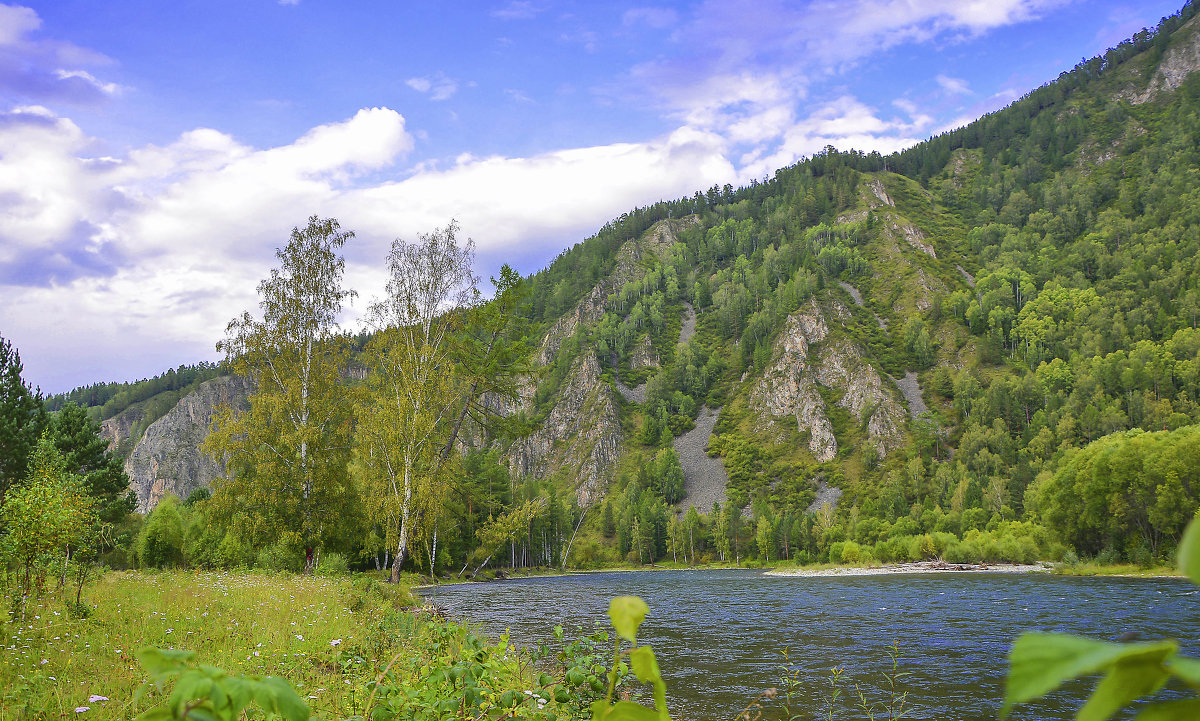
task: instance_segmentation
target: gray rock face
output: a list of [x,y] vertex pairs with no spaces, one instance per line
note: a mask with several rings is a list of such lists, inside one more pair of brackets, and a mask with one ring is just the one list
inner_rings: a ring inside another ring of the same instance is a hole
[[815,376],[810,365],[810,346],[824,340],[828,333],[823,316],[813,300],[805,308],[789,317],[776,347],[774,362],[767,368],[762,379],[752,391],[751,404],[772,417],[794,416],[801,432],[809,431],[809,450],[816,459],[822,462],[832,460],[837,453],[837,442],[834,436],[832,426],[825,413],[825,403],[815,385]]
[[200,385],[197,390],[181,399],[173,409],[148,427],[126,461],[125,468],[138,499],[137,511],[145,513],[153,509],[168,492],[184,498],[196,489],[210,486],[214,479],[224,474],[224,468],[201,451],[200,447],[207,435],[215,412],[223,405],[243,406],[251,392],[249,382],[237,377],[225,376],[210,380]]
[[[774,360],[751,391],[751,404],[770,422],[781,417],[794,416],[801,432],[809,431],[809,450],[818,461],[830,461],[836,456],[838,446],[818,385],[842,392],[837,404],[865,423],[869,441],[881,457],[901,445],[905,411],[874,368],[865,361],[855,344],[843,339],[830,339],[825,313],[814,300],[788,319],[776,347]],[[836,321],[840,315],[835,308],[831,318]]]
[[630,365],[632,369],[654,368],[659,366],[661,361],[651,342],[649,335],[643,335],[641,339],[635,347],[631,354],[630,361]]
[[693,506],[700,512],[709,512],[715,502],[725,504],[728,475],[721,461],[708,455],[706,448],[721,410],[704,408],[698,415],[693,429],[676,438],[673,443],[684,474],[684,497],[678,507],[681,511]]
[[1154,99],[1158,94],[1176,90],[1181,86],[1190,73],[1200,69],[1200,32],[1196,32],[1200,27],[1200,23],[1194,18],[1182,27],[1191,29],[1193,33],[1188,40],[1172,47],[1165,52],[1159,66],[1153,75],[1145,91],[1130,95],[1129,99],[1136,105]]
[[112,417],[101,422],[100,427],[101,435],[109,441],[108,450],[115,453],[121,444],[128,442],[131,438],[134,426],[144,419],[145,415],[141,403],[130,407]]
[[586,506],[601,498],[619,454],[621,435],[613,388],[600,378],[600,366],[594,354],[587,353],[576,359],[560,391],[558,401],[539,429],[513,446],[509,451],[510,467],[515,474],[547,473],[559,468],[568,469],[578,480],[577,494],[580,504]]
[[547,331],[538,357],[542,365],[548,364],[564,341],[568,339],[580,325],[599,321],[604,313],[608,295],[619,290],[626,283],[643,277],[647,272],[643,260],[653,255],[663,259],[672,245],[677,242],[677,232],[698,221],[697,217],[659,221],[641,238],[628,241],[617,252],[616,263],[613,272],[599,283],[570,311],[556,321]]

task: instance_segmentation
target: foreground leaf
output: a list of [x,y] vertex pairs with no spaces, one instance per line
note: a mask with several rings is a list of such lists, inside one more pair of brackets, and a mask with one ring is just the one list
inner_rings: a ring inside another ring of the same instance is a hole
[[1038,698],[1057,688],[1065,681],[1106,670],[1122,659],[1134,659],[1146,655],[1151,658],[1158,657],[1160,664],[1176,653],[1178,648],[1174,641],[1127,644],[1108,643],[1064,634],[1035,633],[1022,635],[1014,644],[1010,653],[1010,670],[1002,714],[1007,714],[1015,704]]
[[1177,563],[1180,571],[1184,573],[1193,583],[1200,585],[1200,521],[1193,519],[1186,528],[1178,547]]
[[609,614],[614,628],[619,635],[632,643],[636,641],[636,636],[638,629],[650,610],[647,605],[641,598],[633,596],[619,596],[612,599],[610,603]]

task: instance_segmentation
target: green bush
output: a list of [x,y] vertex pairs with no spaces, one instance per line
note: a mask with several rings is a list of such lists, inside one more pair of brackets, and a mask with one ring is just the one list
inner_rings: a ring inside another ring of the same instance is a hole
[[851,541],[846,541],[842,546],[840,558],[843,563],[856,563],[860,562],[862,555],[861,548],[858,543]]
[[280,572],[300,572],[303,568],[303,556],[298,549],[284,541],[279,541],[274,544],[260,550],[256,555],[255,565],[258,569]]
[[348,562],[344,555],[332,552],[322,553],[315,571],[316,575],[329,576],[344,576],[349,574],[349,569]]
[[175,567],[181,565],[183,561],[184,530],[182,517],[179,511],[177,498],[173,495],[168,495],[155,508],[148,517],[138,536],[137,551],[139,565],[144,568],[156,568]]

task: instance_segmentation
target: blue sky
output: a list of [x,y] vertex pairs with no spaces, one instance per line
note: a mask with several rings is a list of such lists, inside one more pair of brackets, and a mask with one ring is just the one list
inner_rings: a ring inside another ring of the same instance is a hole
[[392,237],[410,238],[456,219],[477,245],[484,278],[505,261],[527,274],[631,207],[764,176],[828,145],[890,152],[994,110],[1178,9],[1179,1],[963,0],[886,0],[641,3],[526,1],[448,2],[57,0],[0,6],[0,333],[21,349],[26,378],[50,393],[101,380],[134,380],[182,363],[217,359],[214,347],[230,317],[256,306],[255,287],[273,264],[273,252],[309,215],[334,216],[358,235],[347,248],[347,283],[361,294],[347,325],[383,287],[382,263]]

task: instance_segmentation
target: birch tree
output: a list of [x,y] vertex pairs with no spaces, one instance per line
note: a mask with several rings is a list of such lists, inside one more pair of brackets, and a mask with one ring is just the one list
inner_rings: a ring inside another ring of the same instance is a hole
[[288,243],[275,253],[280,263],[258,286],[262,318],[245,313],[228,323],[226,339],[217,344],[235,373],[251,381],[254,388],[247,411],[227,407],[217,414],[204,448],[215,458],[226,462],[228,477],[216,480],[213,504],[218,514],[230,519],[241,537],[255,544],[278,538],[306,550],[305,572],[313,571],[315,551],[336,535],[345,524],[345,510],[354,500],[345,474],[350,451],[352,408],[340,381],[349,357],[347,337],[339,329],[337,320],[345,301],[355,293],[342,288],[344,262],[338,251],[354,233],[341,231],[337,220],[310,217],[304,229],[294,228]]
[[436,520],[447,490],[444,461],[452,449],[451,427],[456,429],[471,386],[457,373],[455,345],[470,309],[478,303],[477,279],[472,272],[474,245],[469,239],[461,248],[456,242],[457,224],[452,222],[445,228],[420,236],[416,243],[395,239],[387,260],[389,276],[385,297],[371,304],[367,318],[375,334],[364,351],[368,372],[365,397],[360,405],[358,440],[364,484],[370,512],[386,531],[388,546],[394,549],[390,578],[396,582],[422,522]]

